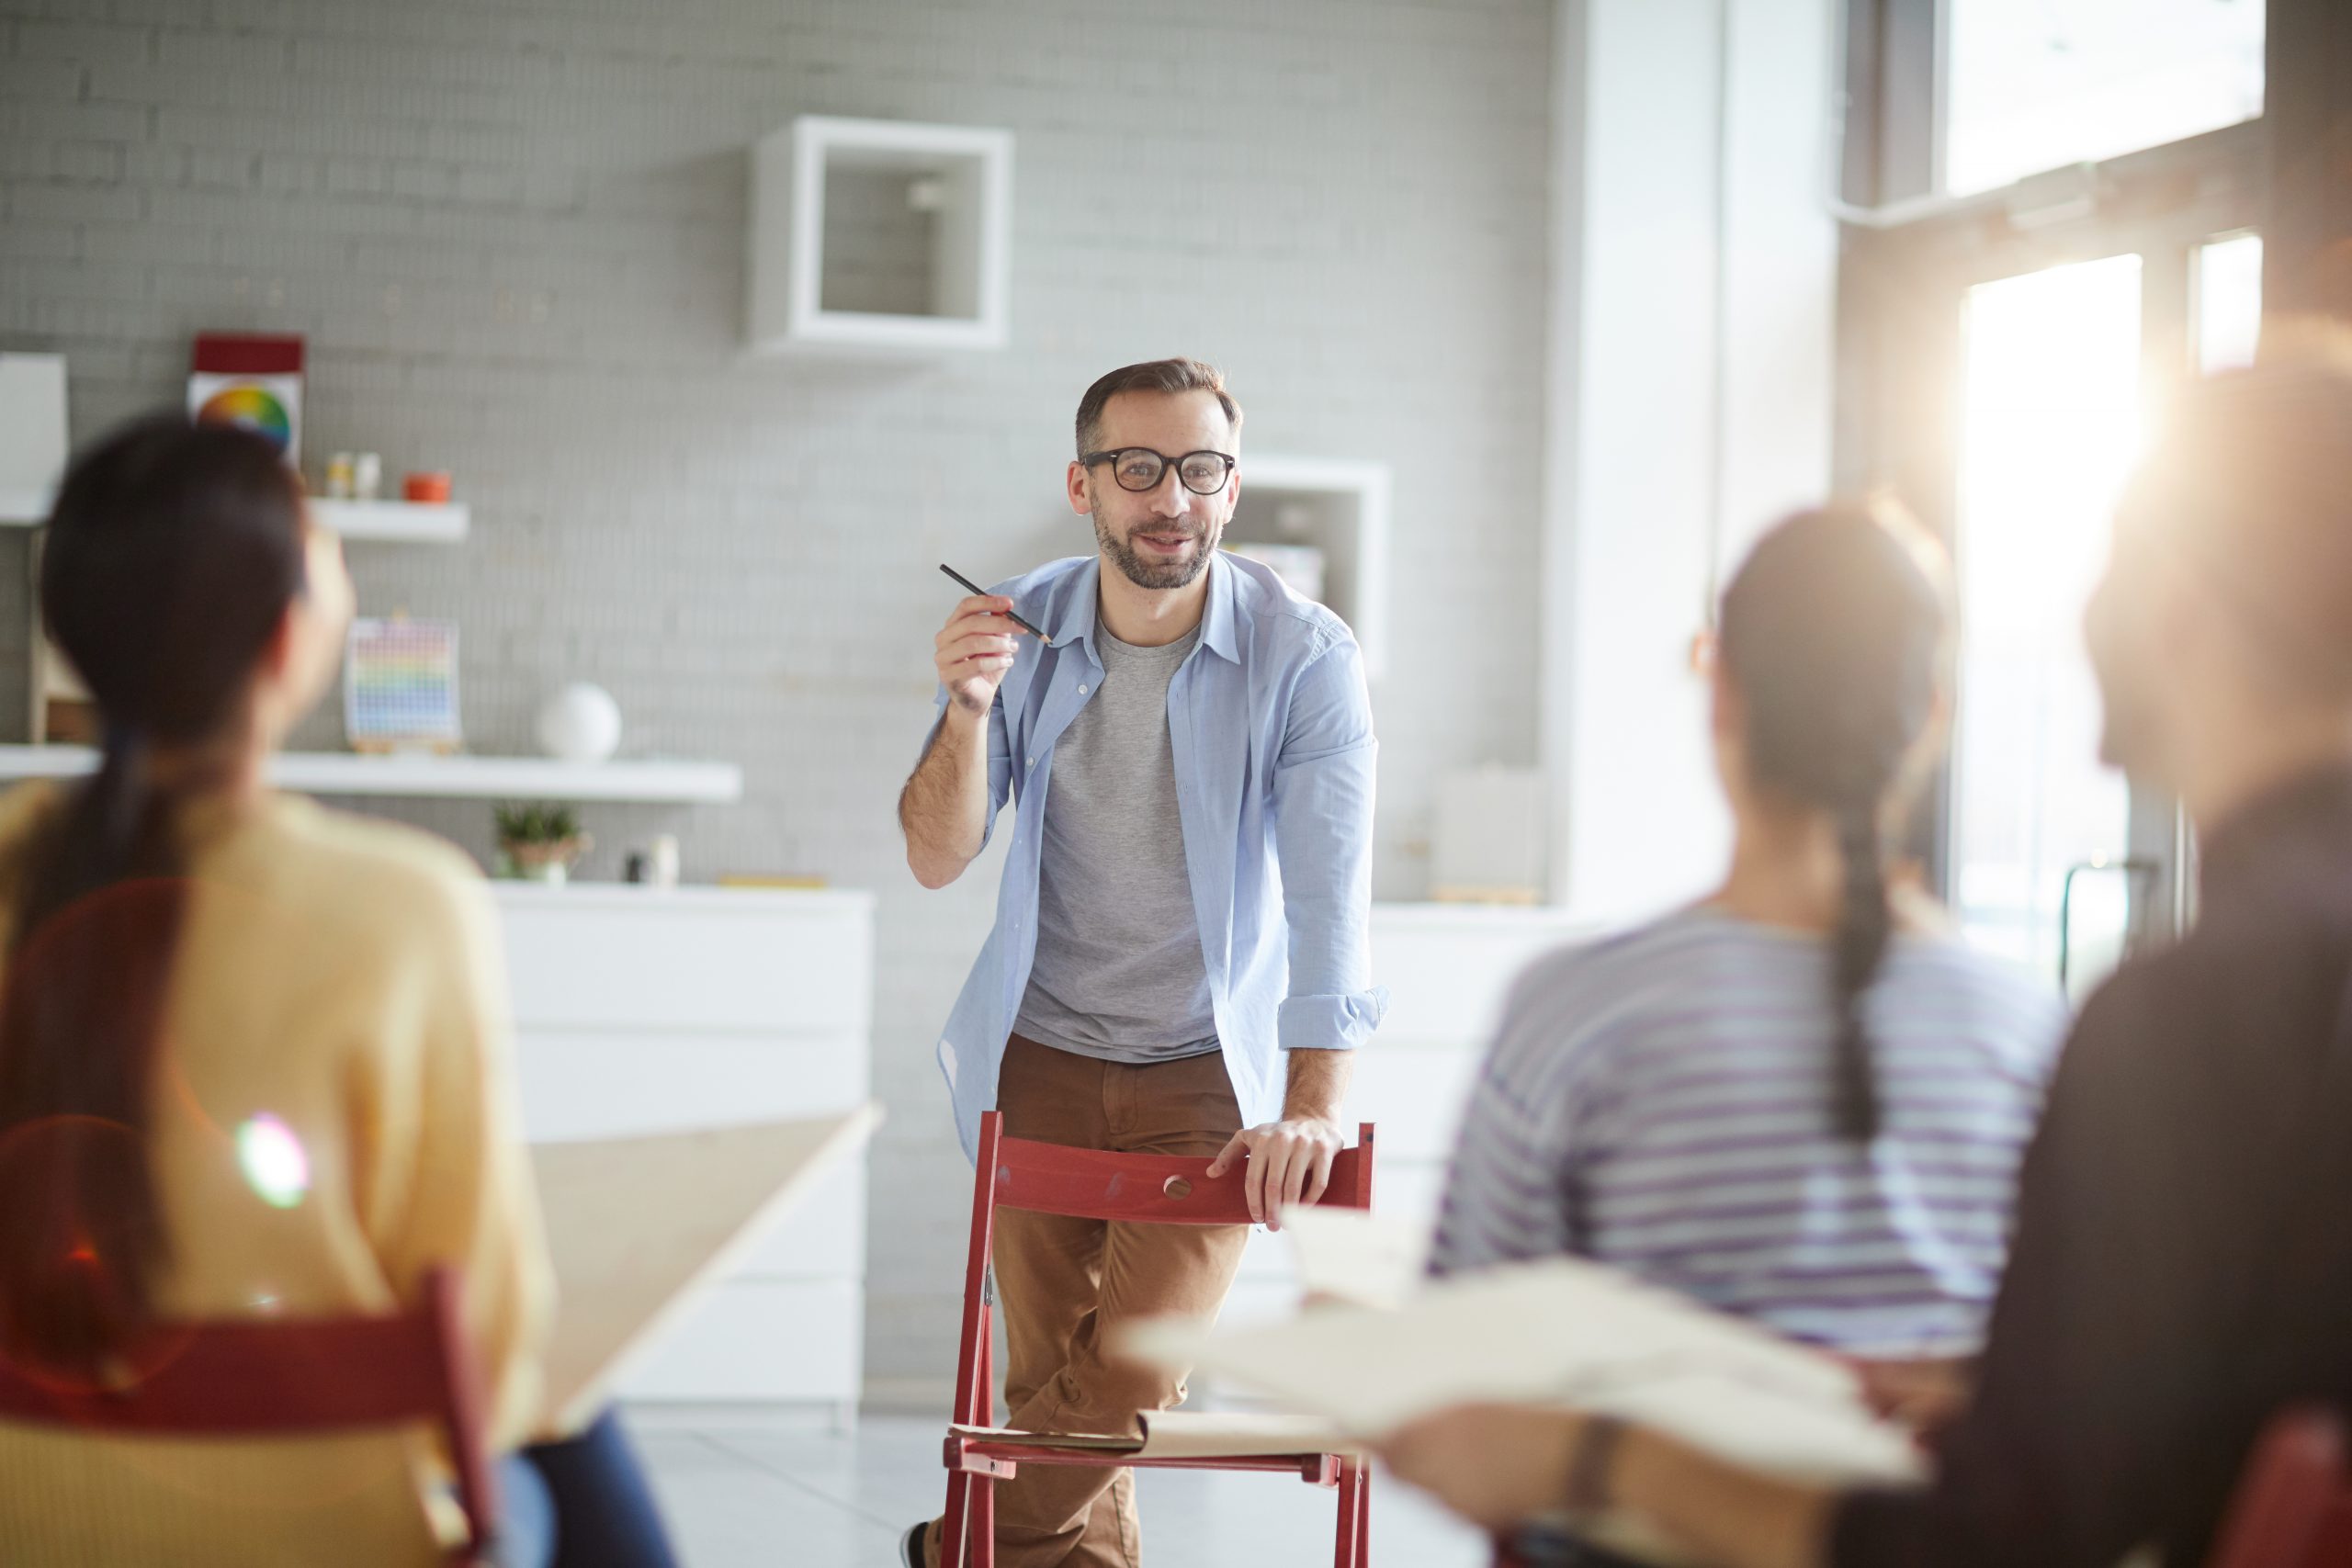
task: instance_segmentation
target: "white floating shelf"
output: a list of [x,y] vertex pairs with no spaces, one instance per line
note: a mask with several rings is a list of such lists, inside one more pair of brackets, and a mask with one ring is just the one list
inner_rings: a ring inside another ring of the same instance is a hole
[[38,526],[46,521],[54,497],[54,491],[47,488],[32,489],[8,488],[0,490],[0,525],[21,526]]
[[425,503],[393,501],[365,502],[312,497],[309,503],[314,520],[349,540],[427,543],[458,542],[466,538],[469,525],[469,508],[463,502]]
[[[312,794],[675,803],[729,803],[742,796],[741,771],[732,763],[650,760],[583,764],[536,758],[282,752],[272,760],[270,783],[281,788]],[[96,764],[96,752],[88,747],[0,745],[0,778],[64,777],[88,773]]]
[[[465,540],[469,527],[469,508],[462,502],[431,504],[391,501],[360,502],[313,497],[308,502],[315,519],[347,540],[428,543],[448,543]],[[0,490],[0,526],[39,526],[46,522],[53,498],[51,490]]]
[[1003,347],[1008,338],[1012,132],[998,129],[804,116],[762,138],[752,149],[747,265],[746,335],[752,355],[791,352],[914,354]]

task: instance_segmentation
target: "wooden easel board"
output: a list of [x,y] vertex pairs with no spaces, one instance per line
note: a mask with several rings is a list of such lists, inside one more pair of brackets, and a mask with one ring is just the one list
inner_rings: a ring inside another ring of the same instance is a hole
[[881,1119],[881,1108],[873,1102],[828,1117],[610,1140],[534,1145],[532,1155],[560,1298],[546,1358],[543,1426],[550,1431],[571,1431],[594,1414],[629,1363],[783,1220],[825,1172],[860,1149]]

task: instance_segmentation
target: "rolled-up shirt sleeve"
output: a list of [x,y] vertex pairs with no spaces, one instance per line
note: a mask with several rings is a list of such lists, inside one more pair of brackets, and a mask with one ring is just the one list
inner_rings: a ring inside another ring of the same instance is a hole
[[1289,992],[1278,1008],[1277,1034],[1282,1049],[1351,1049],[1363,1043],[1387,1008],[1387,991],[1371,984],[1368,945],[1372,839],[1377,747],[1360,657],[1352,639],[1340,638],[1306,665],[1294,686],[1270,798],[1288,931]]

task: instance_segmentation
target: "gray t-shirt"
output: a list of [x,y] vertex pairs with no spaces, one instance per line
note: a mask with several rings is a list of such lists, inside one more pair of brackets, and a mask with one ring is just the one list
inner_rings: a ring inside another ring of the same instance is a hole
[[1219,1050],[1184,850],[1168,716],[1168,692],[1172,676],[1197,643],[1199,629],[1163,648],[1137,648],[1113,637],[1098,622],[1094,647],[1105,669],[1100,685],[1055,745],[1044,813],[1035,963],[1015,1025],[1017,1033],[1058,1049],[1113,1062],[1148,1065]]

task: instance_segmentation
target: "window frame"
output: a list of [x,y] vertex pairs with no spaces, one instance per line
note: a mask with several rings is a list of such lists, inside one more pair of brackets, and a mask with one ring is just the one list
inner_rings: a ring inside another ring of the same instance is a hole
[[[1943,0],[1849,0],[1838,33],[1843,47],[1842,138],[1836,161],[1841,219],[1832,473],[1837,489],[1891,491],[1950,547],[1956,528],[1963,301],[1973,287],[2058,265],[2129,253],[2142,257],[2143,372],[2157,383],[2196,374],[2195,265],[2200,246],[2220,236],[2267,228],[2272,154],[2268,91],[2264,117],[2149,149],[2029,176],[2005,187],[1957,197],[1939,196],[1948,10]],[[2129,835],[2132,854],[2152,859],[2160,869],[2132,908],[2129,940],[2137,946],[2177,933],[2190,912],[2193,850],[2176,803],[2134,790]],[[1950,898],[1954,763],[1948,754],[1906,833],[1906,850],[1926,866],[1930,887]],[[2267,0],[2271,27],[2283,8],[2312,0]]]

